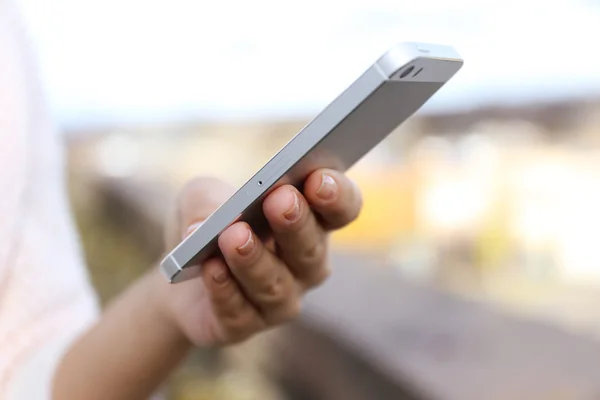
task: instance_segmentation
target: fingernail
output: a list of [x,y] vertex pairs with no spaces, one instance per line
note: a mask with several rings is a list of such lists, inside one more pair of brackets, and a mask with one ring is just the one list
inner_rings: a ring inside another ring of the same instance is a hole
[[292,222],[298,219],[300,215],[300,211],[299,200],[297,194],[293,191],[291,191],[291,195],[293,196],[293,203],[290,209],[284,213],[284,217],[289,221]]
[[204,223],[204,221],[200,221],[192,224],[188,227],[183,236],[184,239],[188,236],[200,226]]
[[248,238],[246,242],[242,245],[238,247],[237,248],[237,252],[238,250],[239,254],[244,256],[250,254],[252,251],[254,247],[254,238],[252,233],[249,229],[247,230],[248,234]]
[[216,283],[220,284],[224,284],[228,279],[228,273],[226,270],[222,269],[217,269],[213,274],[213,279]]
[[338,188],[337,184],[333,178],[329,175],[323,173],[320,187],[317,191],[317,196],[324,200],[330,200],[334,198],[338,192]]

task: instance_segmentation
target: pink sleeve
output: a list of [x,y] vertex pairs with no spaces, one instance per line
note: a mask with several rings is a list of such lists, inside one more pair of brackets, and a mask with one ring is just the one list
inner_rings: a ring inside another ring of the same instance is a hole
[[[93,323],[98,313],[96,297],[88,279],[67,201],[60,142],[43,106],[43,98],[38,86],[36,74],[11,0],[0,0],[0,398],[50,399],[50,386],[55,367],[62,353],[79,334]],[[37,388],[36,395],[26,395],[32,388]]]

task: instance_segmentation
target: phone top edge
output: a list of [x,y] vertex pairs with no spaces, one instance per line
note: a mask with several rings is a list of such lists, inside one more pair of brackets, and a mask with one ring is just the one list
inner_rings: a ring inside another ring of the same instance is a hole
[[[458,64],[458,68],[463,65],[463,60],[456,50],[451,46],[436,44],[412,42],[401,43],[391,48],[383,55],[379,58],[375,64],[381,72],[386,78],[391,79],[403,66],[412,61],[421,58],[450,61]],[[445,81],[449,77],[441,76],[439,81]]]

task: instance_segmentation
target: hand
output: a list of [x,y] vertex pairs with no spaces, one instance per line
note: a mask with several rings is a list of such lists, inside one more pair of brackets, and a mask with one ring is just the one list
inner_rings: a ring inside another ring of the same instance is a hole
[[[235,343],[270,327],[292,320],[300,312],[302,296],[309,290],[321,284],[329,276],[328,253],[328,232],[346,226],[358,216],[362,203],[360,191],[344,174],[330,170],[320,170],[311,174],[305,182],[303,195],[293,186],[285,185],[274,190],[264,201],[263,210],[273,232],[272,239],[263,244],[245,222],[237,222],[222,232],[218,242],[223,257],[210,259],[202,266],[201,278],[170,285],[163,281],[158,292],[165,315],[195,346],[211,346]],[[177,213],[167,231],[167,247],[173,248],[214,210],[234,192],[233,188],[216,179],[202,178],[190,182],[180,195]]]

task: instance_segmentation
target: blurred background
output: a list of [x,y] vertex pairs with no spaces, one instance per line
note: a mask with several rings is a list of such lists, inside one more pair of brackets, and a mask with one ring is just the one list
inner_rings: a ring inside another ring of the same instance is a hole
[[257,1],[22,0],[48,98],[68,149],[71,196],[94,282],[105,302],[157,261],[162,252],[162,223],[175,193],[188,178],[207,173],[240,185],[327,104],[392,45],[406,40],[454,45],[465,60],[464,69],[421,110],[349,172],[364,192],[365,208],[358,221],[333,236],[335,272],[333,281],[308,300],[306,314],[298,323],[222,352],[197,351],[174,377],[166,389],[173,400],[229,399],[491,399],[490,384],[501,399],[598,399],[598,374],[585,381],[576,369],[585,365],[600,374],[600,364],[588,364],[587,354],[597,354],[600,317],[600,73],[597,40],[600,35],[600,2],[589,0],[470,1],[310,0],[301,2]]

